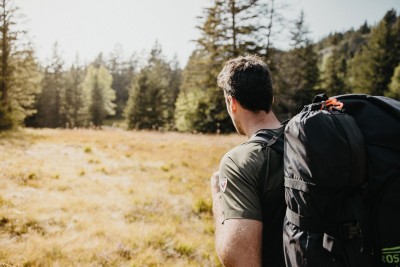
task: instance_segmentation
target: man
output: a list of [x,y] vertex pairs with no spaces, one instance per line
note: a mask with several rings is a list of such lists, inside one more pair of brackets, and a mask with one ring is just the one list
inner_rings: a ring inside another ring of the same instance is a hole
[[[283,178],[283,156],[272,148],[266,149],[262,142],[249,141],[230,150],[221,160],[219,172],[214,173],[211,178],[211,186],[213,201],[213,211],[215,222],[215,243],[218,256],[224,266],[284,266],[282,243],[282,227],[285,210]],[[270,71],[267,65],[257,56],[247,56],[232,59],[227,62],[218,77],[218,86],[223,89],[228,112],[238,133],[242,135],[246,135],[249,139],[261,130],[265,130],[271,135],[276,136],[283,132],[283,126],[275,116],[271,109],[273,101],[273,89]]]

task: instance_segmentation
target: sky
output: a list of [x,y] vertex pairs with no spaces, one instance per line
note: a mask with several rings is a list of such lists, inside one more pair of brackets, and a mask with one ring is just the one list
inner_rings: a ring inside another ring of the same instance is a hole
[[[83,63],[91,62],[101,51],[106,57],[118,47],[123,49],[124,56],[128,57],[134,53],[147,54],[157,41],[161,45],[163,53],[168,59],[177,57],[182,67],[186,64],[188,58],[195,47],[193,40],[199,37],[199,31],[195,28],[199,23],[197,16],[201,16],[203,8],[210,6],[213,0],[14,0],[15,4],[25,16],[25,25],[40,61],[45,62],[51,57],[53,45],[57,42],[60,53],[67,64],[71,64],[77,55]],[[296,19],[303,9],[311,40],[317,41],[332,32],[342,32],[352,27],[356,29],[366,21],[370,24],[376,24],[390,8],[394,8],[400,16],[400,0],[285,0],[291,7],[285,10],[287,18]],[[281,41],[281,47],[286,45]],[[275,0],[279,2],[284,0]]]

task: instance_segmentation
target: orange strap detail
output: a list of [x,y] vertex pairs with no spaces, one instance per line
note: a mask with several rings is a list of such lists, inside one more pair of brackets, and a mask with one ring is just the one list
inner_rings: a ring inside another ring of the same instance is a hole
[[333,108],[341,110],[343,107],[343,103],[336,100],[338,99],[335,98],[331,98],[323,102],[322,106],[321,104],[321,109],[326,108],[330,110]]

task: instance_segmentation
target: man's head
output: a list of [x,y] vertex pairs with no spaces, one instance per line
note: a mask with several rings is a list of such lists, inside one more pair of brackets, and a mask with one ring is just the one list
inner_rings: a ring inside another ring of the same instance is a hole
[[242,56],[228,60],[218,76],[218,86],[224,90],[225,96],[230,96],[236,99],[240,104],[244,108],[255,113],[262,111],[269,113],[273,99],[273,89],[271,75],[269,68],[258,56],[250,55],[248,56]]

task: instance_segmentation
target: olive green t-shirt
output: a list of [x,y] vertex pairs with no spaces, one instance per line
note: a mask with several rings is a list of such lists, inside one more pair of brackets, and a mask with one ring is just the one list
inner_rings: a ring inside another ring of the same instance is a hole
[[261,194],[261,183],[262,185],[261,169],[266,156],[260,144],[248,142],[240,145],[231,150],[222,158],[220,166],[220,173],[219,180],[222,198],[222,206],[225,219],[240,218],[252,219],[262,221]]
[[[283,219],[286,207],[284,198],[283,155],[281,155],[273,149],[263,147],[259,142],[248,141],[234,148],[225,154],[222,159],[220,165],[219,184],[221,191],[222,209],[225,220],[234,219],[250,219],[257,220],[263,223],[263,263],[268,262],[268,266],[283,266],[282,231]],[[279,129],[269,130],[276,134]]]

